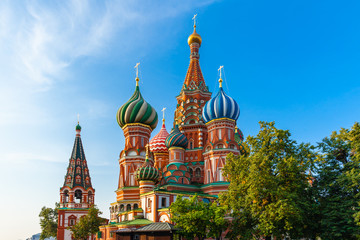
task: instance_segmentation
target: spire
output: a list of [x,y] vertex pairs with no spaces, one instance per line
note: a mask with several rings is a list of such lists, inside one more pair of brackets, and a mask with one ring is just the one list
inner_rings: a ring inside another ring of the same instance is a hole
[[67,173],[65,177],[64,186],[67,186],[71,188],[78,186],[80,186],[86,189],[92,186],[86,159],[82,142],[80,134],[81,130],[81,127],[78,120],[78,123],[75,128],[76,132],[76,135],[71,155],[69,160],[69,164],[67,169]]
[[190,47],[191,52],[190,57],[190,62],[182,90],[200,90],[204,92],[208,92],[208,89],[206,85],[200,68],[199,59],[199,49],[201,45],[202,40],[200,35],[196,32],[196,16],[198,15],[194,15],[194,29],[193,33],[189,36],[188,41],[188,43]]

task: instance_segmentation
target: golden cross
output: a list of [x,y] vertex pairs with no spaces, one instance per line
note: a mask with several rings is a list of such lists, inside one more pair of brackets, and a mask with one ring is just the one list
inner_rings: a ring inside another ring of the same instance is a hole
[[138,76],[138,70],[140,63],[140,62],[136,64],[134,68],[136,69],[136,86],[138,86],[139,79]]
[[193,19],[194,23],[194,28],[196,28],[196,18],[197,14],[195,14],[192,19]]
[[221,71],[224,66],[220,66],[218,70],[220,75],[219,82],[219,87],[222,87],[222,80],[223,82],[222,77],[222,72]]

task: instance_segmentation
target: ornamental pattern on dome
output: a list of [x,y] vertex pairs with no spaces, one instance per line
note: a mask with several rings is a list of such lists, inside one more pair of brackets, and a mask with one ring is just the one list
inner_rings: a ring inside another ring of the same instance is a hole
[[206,123],[212,120],[222,118],[227,118],[232,119],[236,121],[238,118],[240,113],[240,109],[238,105],[235,101],[234,99],[227,95],[225,93],[222,88],[221,86],[219,90],[219,91],[215,97],[208,101],[205,105],[203,109],[203,118]]
[[141,167],[138,168],[135,175],[137,180],[139,181],[143,180],[147,180],[156,182],[159,178],[160,175],[158,169],[156,169],[149,161],[147,157],[144,163]]
[[171,163],[166,166],[163,171],[163,175],[161,184],[164,185],[168,183],[191,184],[190,183],[190,179],[191,177],[187,167],[184,163],[180,163],[176,162],[178,163]]
[[158,121],[158,117],[157,113],[153,107],[148,103],[144,99],[141,94],[138,86],[136,86],[135,92],[129,100],[123,105],[119,109],[117,113],[117,121],[121,128],[127,124],[134,123],[141,123],[147,125],[151,127],[151,129],[155,129]]
[[156,153],[168,153],[168,150],[165,144],[165,141],[169,134],[166,129],[165,125],[165,121],[164,120],[161,128],[158,134],[156,134],[150,142],[150,144],[149,142],[151,152]]
[[177,123],[169,135],[166,139],[165,144],[167,148],[176,147],[181,147],[185,149],[187,147],[188,141],[188,140],[185,135],[180,132]]
[[237,127],[235,127],[235,140],[239,145],[242,141],[243,143],[244,137],[242,131]]
[[234,131],[235,131],[234,138],[234,139],[237,143],[239,147],[239,150],[241,155],[245,155],[247,154],[244,143],[243,144],[244,137],[242,131],[236,127]]

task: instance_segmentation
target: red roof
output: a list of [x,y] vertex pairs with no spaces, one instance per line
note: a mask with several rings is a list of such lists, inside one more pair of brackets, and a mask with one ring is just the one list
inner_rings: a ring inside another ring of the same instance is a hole
[[166,148],[165,141],[166,139],[169,134],[166,129],[164,121],[158,134],[155,135],[150,142],[150,148],[151,152],[156,153],[167,153],[168,151],[167,146]]

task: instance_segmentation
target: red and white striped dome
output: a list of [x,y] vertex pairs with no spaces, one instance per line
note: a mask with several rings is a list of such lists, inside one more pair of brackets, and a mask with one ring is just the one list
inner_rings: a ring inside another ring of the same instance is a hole
[[163,123],[161,128],[158,134],[155,135],[149,143],[151,152],[156,153],[166,153],[168,152],[168,148],[166,147],[165,142],[166,139],[169,134],[166,129],[164,120],[163,118]]

